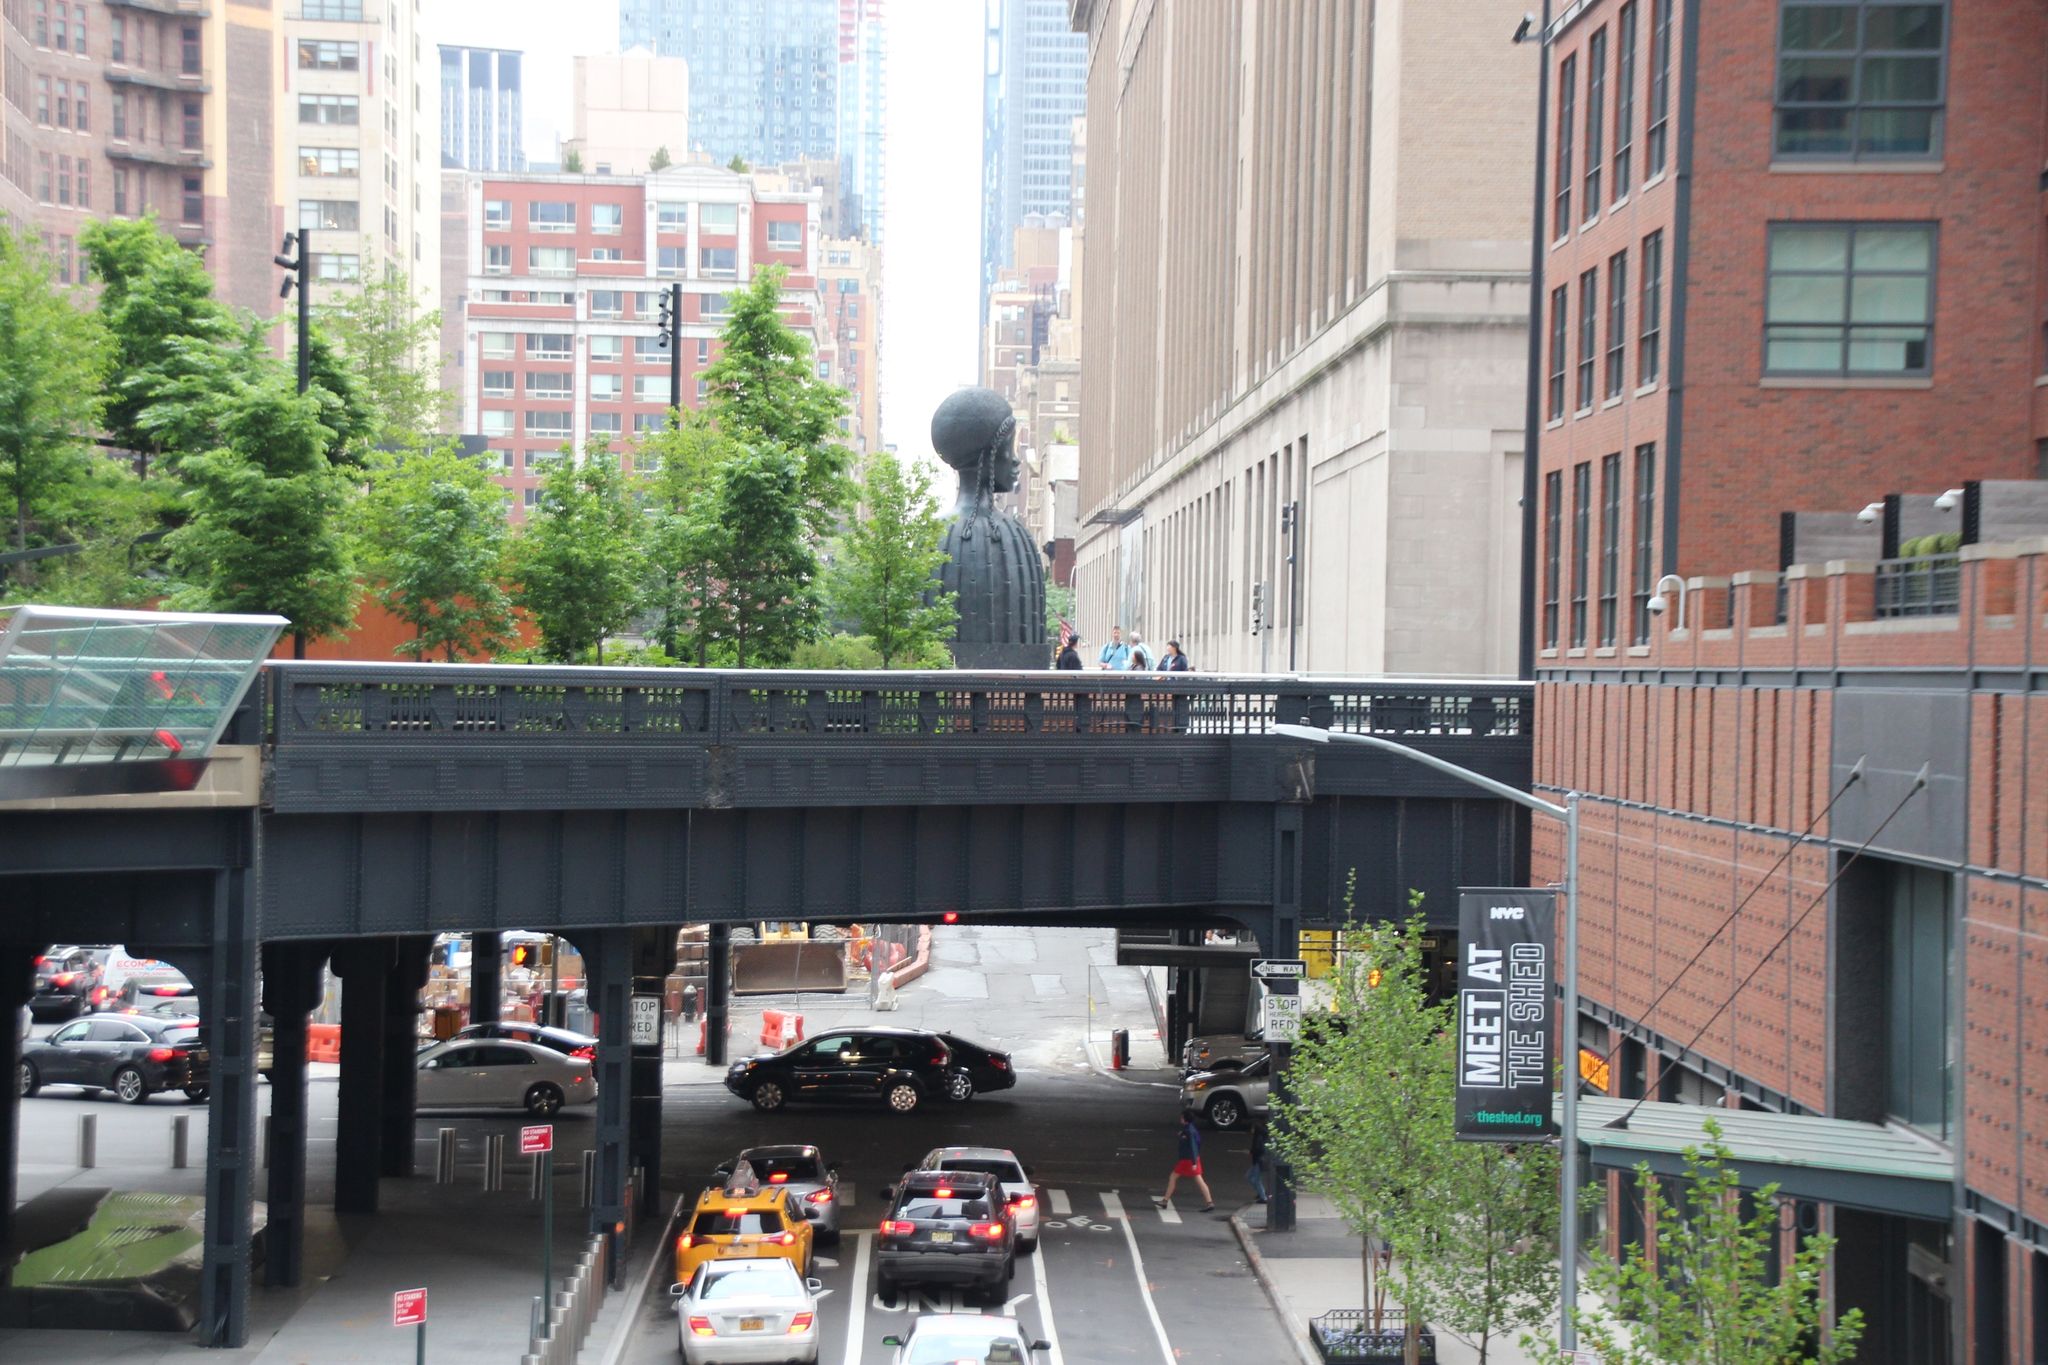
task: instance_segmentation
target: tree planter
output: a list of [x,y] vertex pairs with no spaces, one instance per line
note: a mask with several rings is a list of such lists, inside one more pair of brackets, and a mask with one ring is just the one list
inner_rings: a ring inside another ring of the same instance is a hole
[[[1402,1365],[1405,1360],[1405,1321],[1399,1313],[1381,1314],[1379,1327],[1376,1331],[1368,1314],[1362,1310],[1333,1310],[1310,1320],[1311,1339],[1325,1365]],[[1433,1333],[1426,1326],[1421,1329],[1419,1359],[1425,1365],[1433,1365],[1437,1358]]]

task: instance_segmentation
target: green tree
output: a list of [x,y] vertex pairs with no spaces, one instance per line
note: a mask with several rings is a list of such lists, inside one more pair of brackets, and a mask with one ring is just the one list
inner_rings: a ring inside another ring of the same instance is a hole
[[320,396],[297,394],[293,378],[274,366],[240,387],[226,402],[221,422],[223,445],[183,459],[188,521],[168,537],[172,565],[182,584],[171,600],[181,608],[227,612],[275,612],[291,620],[297,657],[303,657],[306,641],[342,633],[353,624],[359,591],[346,519],[356,488],[328,457],[335,435],[321,422]]
[[564,173],[575,174],[584,173],[584,163],[580,150],[570,149],[564,155],[562,169]]
[[163,595],[164,525],[176,508],[180,485],[168,479],[142,479],[124,462],[97,458],[84,482],[63,491],[70,502],[55,512],[79,547],[76,553],[41,561],[34,594],[38,600],[55,604],[107,607],[142,607]]
[[673,164],[671,156],[667,147],[663,145],[656,149],[650,158],[649,168],[651,172],[658,172],[668,168]]
[[421,660],[439,653],[452,663],[466,656],[488,658],[516,641],[511,603],[502,583],[509,537],[505,494],[482,463],[449,444],[381,455],[373,462],[369,492],[362,506],[364,568],[378,585],[372,591],[384,606],[413,629],[413,638],[397,646],[400,655]]
[[1075,619],[1076,603],[1074,588],[1048,583],[1046,590],[1046,611],[1049,624],[1062,620],[1071,622]]
[[10,503],[14,549],[28,549],[32,526],[43,521],[53,500],[89,481],[92,469],[91,434],[103,411],[102,384],[109,360],[108,342],[96,317],[76,307],[67,291],[59,290],[49,262],[22,237],[0,231],[0,369],[0,480]]
[[750,166],[741,156],[736,153],[727,164],[727,170],[744,175],[750,171]]
[[592,438],[579,464],[569,449],[544,479],[541,501],[513,546],[514,602],[530,615],[541,634],[541,654],[551,660],[569,662],[597,658],[606,638],[621,633],[629,623],[641,580],[638,512],[617,461],[603,437]]
[[894,455],[886,451],[871,455],[863,472],[860,497],[861,511],[840,539],[826,594],[835,614],[848,621],[873,642],[883,668],[893,667],[900,659],[924,657],[955,632],[958,616],[955,594],[937,591],[935,575],[948,558],[939,546],[947,523],[931,497],[929,472],[919,465],[907,471]]
[[849,410],[845,390],[816,380],[808,341],[789,326],[779,312],[783,266],[759,269],[751,283],[730,299],[731,316],[724,329],[722,354],[703,372],[707,387],[706,413],[722,433],[745,445],[776,444],[791,453],[800,463],[801,479],[798,491],[807,527],[820,539],[829,531],[854,492],[847,476],[853,453],[840,441],[839,423]]
[[1638,1167],[1638,1185],[1655,1251],[1654,1261],[1641,1245],[1631,1245],[1619,1261],[1595,1253],[1586,1282],[1611,1309],[1578,1313],[1581,1343],[1611,1365],[1786,1365],[1807,1360],[1832,1365],[1852,1360],[1864,1326],[1860,1309],[1843,1311],[1828,1330],[1821,1284],[1836,1239],[1823,1233],[1808,1238],[1773,1283],[1767,1269],[1780,1229],[1775,1183],[1756,1190],[1746,1215],[1738,1170],[1714,1120],[1707,1119],[1705,1142],[1686,1150],[1683,1203],[1674,1207],[1646,1165]]
[[711,651],[738,667],[777,667],[787,664],[798,646],[820,635],[823,615],[818,588],[818,561],[801,512],[802,466],[789,452],[766,444],[743,451],[717,470],[710,490],[693,504],[688,520],[689,557],[704,566],[707,591],[700,630]]
[[641,470],[648,509],[643,538],[643,575],[636,610],[650,622],[655,640],[670,658],[693,659],[700,666],[710,664],[714,641],[711,604],[717,587],[711,557],[713,546],[708,530],[716,521],[702,523],[692,515],[699,501],[715,489],[718,471],[744,451],[737,442],[721,433],[703,413],[685,412],[680,421],[644,438],[635,453],[636,467]]
[[316,309],[319,327],[343,363],[369,419],[369,442],[399,450],[444,427],[450,412],[448,397],[439,383],[441,314],[423,307],[408,275],[396,266],[368,269],[359,287]]

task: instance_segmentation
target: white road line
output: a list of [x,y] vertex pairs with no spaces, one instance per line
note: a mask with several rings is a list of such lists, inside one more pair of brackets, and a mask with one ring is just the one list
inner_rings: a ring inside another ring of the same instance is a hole
[[871,1251],[871,1230],[860,1230],[851,1233],[856,1243],[852,1283],[849,1293],[849,1311],[844,1359],[845,1365],[860,1365],[863,1358],[866,1310],[869,1298],[868,1281]]
[[1041,1327],[1050,1348],[1048,1355],[1049,1365],[1064,1365],[1062,1353],[1050,1298],[1046,1265],[1048,1249],[1042,1239],[1032,1255],[1034,1285]]
[[1111,1222],[1120,1224],[1132,1257],[1134,1273],[1161,1351],[1164,1365],[1177,1365],[1176,1356],[1166,1332],[1148,1283],[1142,1258],[1131,1222],[1124,1210],[1119,1197],[1114,1191],[1104,1191],[1103,1198],[1106,1215]]
[[1170,1205],[1160,1205],[1154,1204],[1155,1209],[1162,1222],[1174,1225],[1179,1225],[1183,1222],[1180,1214]]
[[1052,1188],[1047,1191],[1050,1204],[1054,1216],[1063,1219],[1069,1217],[1073,1211],[1070,1199],[1066,1190],[1058,1188]]

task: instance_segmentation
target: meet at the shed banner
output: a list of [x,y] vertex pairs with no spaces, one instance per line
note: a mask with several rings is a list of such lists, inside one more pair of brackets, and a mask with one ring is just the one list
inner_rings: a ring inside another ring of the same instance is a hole
[[1477,889],[1460,890],[1459,990],[1457,1000],[1457,1058],[1456,1137],[1463,1140],[1515,1142],[1546,1139],[1556,1132],[1552,1117],[1555,1040],[1554,980],[1556,893],[1549,889]]

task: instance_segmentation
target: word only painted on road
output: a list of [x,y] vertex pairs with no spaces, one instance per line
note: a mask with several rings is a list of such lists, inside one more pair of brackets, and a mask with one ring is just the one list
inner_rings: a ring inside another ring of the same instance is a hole
[[552,1152],[554,1129],[552,1125],[533,1125],[521,1127],[520,1133],[519,1155],[529,1155]]
[[418,1288],[395,1291],[393,1295],[392,1317],[394,1327],[420,1326],[427,1321],[427,1288]]

